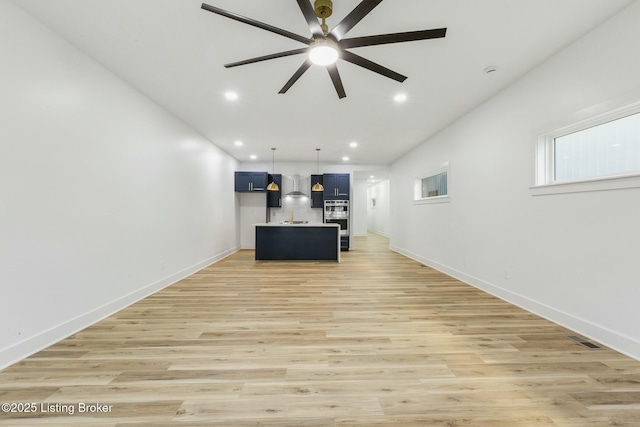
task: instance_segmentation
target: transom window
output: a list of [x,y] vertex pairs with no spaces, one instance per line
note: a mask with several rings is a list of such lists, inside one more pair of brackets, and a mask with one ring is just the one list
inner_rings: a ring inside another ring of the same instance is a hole
[[536,151],[536,163],[535,184],[532,189],[534,195],[554,194],[565,192],[595,191],[612,189],[640,187],[640,102],[635,103],[594,117],[539,136]]
[[554,138],[554,182],[572,181],[607,176],[640,172],[640,112],[632,115],[617,119],[566,135]]

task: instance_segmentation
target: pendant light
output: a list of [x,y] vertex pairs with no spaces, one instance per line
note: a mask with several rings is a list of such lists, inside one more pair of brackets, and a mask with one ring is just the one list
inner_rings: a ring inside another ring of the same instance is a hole
[[[272,180],[272,181],[267,187],[267,191],[278,191],[280,190],[278,185],[276,184],[274,180]],[[275,175],[275,152],[276,148],[271,148],[272,152],[272,170]]]
[[[322,192],[325,190],[324,189],[323,185],[318,182],[312,186],[312,192]],[[319,176],[319,155],[320,149],[318,148],[316,148],[317,156],[317,173]]]

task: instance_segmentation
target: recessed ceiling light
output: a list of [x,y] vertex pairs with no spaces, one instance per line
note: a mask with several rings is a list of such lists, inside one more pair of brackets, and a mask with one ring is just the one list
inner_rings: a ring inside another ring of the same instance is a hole
[[345,156],[341,159],[344,161],[349,161],[349,157],[347,156]]
[[257,159],[257,155],[250,155],[250,159],[255,160]]
[[401,103],[406,101],[407,99],[407,95],[403,93],[399,93],[401,94],[396,94],[394,97],[394,101],[398,103]]
[[242,146],[243,144],[243,142],[239,140],[238,140],[234,142],[234,145],[237,146]]
[[374,179],[375,177],[376,176],[372,175],[371,174],[370,179]]
[[351,142],[350,145],[349,143],[350,147],[354,148],[358,147],[358,143],[354,141],[355,142]]
[[238,94],[235,92],[229,91],[224,94],[224,95],[226,99],[230,101],[234,101],[238,99]]

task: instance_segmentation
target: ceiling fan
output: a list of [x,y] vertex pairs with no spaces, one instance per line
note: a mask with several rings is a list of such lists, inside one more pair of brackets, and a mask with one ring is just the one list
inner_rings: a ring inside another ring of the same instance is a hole
[[330,32],[325,21],[333,12],[333,0],[315,0],[312,6],[309,0],[296,0],[312,34],[310,38],[299,35],[250,18],[203,3],[202,9],[304,43],[307,47],[271,54],[223,65],[228,68],[305,53],[309,56],[278,93],[285,94],[305,72],[314,64],[326,66],[339,98],[345,98],[346,94],[336,64],[338,58],[367,69],[402,83],[407,77],[360,56],[346,49],[369,46],[405,42],[445,37],[447,28],[443,28],[349,38],[345,38],[348,32],[378,5],[383,0],[363,0],[340,22]]

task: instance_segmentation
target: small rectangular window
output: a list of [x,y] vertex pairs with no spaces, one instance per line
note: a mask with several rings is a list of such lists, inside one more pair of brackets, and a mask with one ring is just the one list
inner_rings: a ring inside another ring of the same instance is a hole
[[533,195],[539,195],[640,187],[640,101],[618,109],[602,113],[589,119],[573,124],[539,136],[536,147],[535,185],[531,187]]
[[566,135],[554,138],[554,182],[562,182],[640,172],[640,112],[632,115],[604,123]]
[[447,171],[436,175],[424,178],[421,181],[421,187],[422,189],[421,194],[422,198],[427,198],[440,196],[444,196],[448,194],[447,189]]
[[438,203],[451,201],[449,199],[449,162],[445,162],[439,169],[424,174],[416,178],[414,182],[414,203],[430,203],[434,202]]

